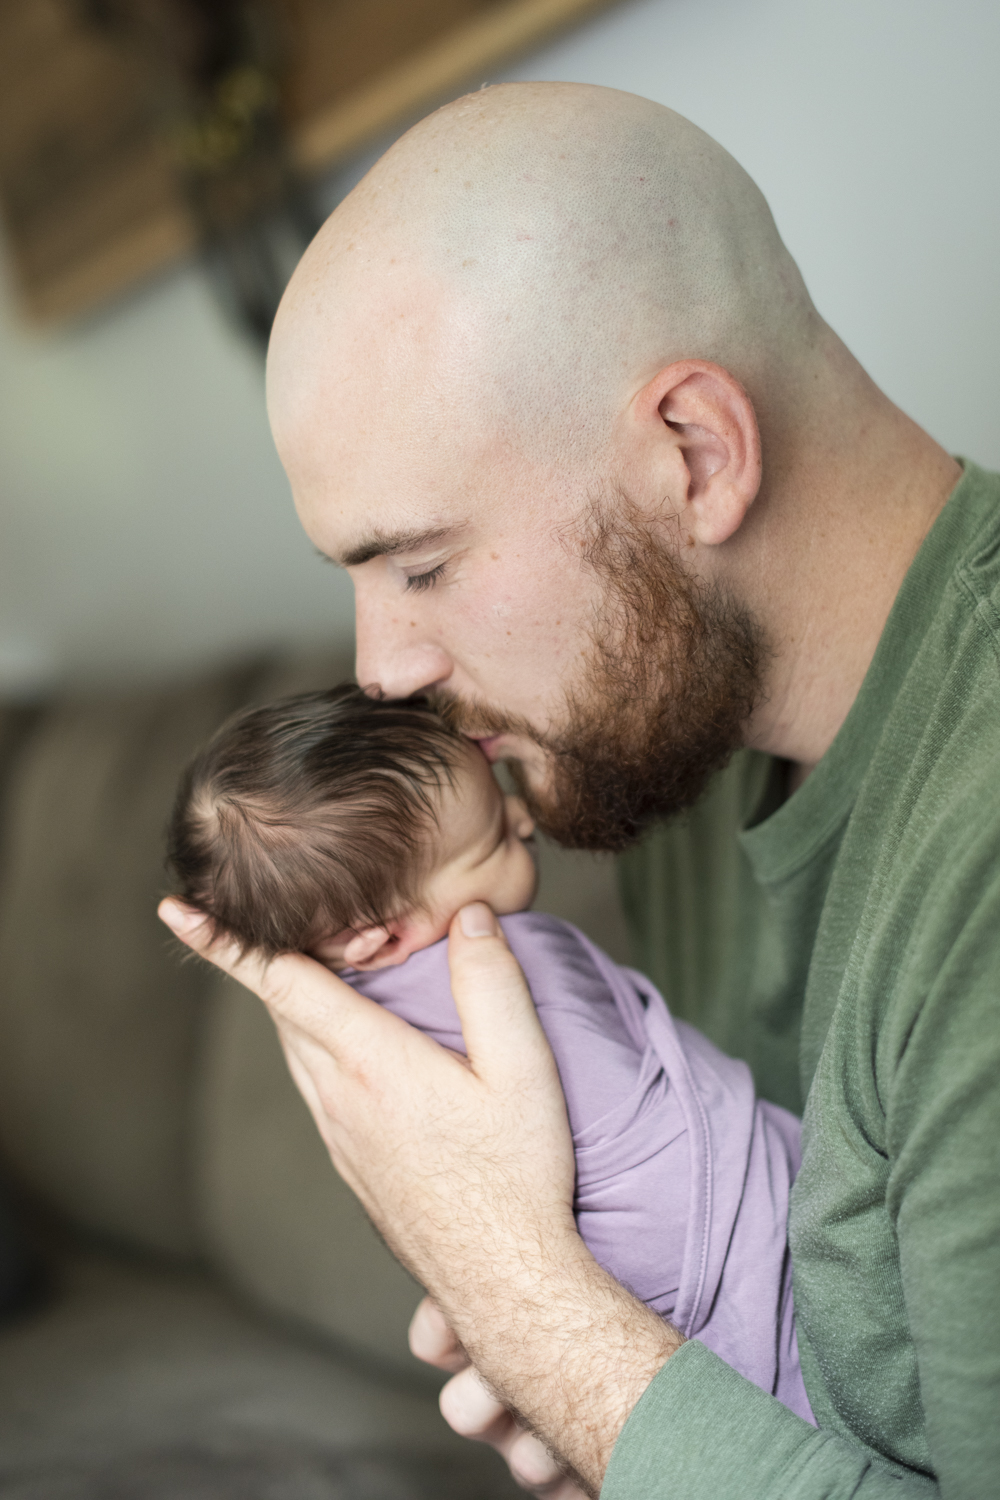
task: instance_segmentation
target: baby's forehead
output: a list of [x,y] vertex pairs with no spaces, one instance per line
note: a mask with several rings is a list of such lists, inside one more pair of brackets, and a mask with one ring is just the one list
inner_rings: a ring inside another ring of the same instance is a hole
[[446,841],[458,832],[470,837],[494,823],[503,795],[490,765],[476,744],[470,741],[466,750],[456,757],[449,777],[442,780],[434,794],[435,820],[440,838]]
[[462,800],[492,805],[502,794],[492,767],[477,742],[464,738],[458,746],[450,767],[451,775],[441,784],[442,795],[447,796],[450,791],[453,800]]

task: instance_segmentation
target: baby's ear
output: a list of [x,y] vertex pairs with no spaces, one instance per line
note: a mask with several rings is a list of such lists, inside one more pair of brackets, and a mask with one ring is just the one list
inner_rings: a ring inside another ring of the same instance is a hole
[[351,966],[358,966],[375,957],[386,944],[391,944],[394,938],[386,927],[371,927],[355,934],[347,944],[343,951],[343,960]]
[[345,962],[365,970],[379,969],[401,964],[413,953],[432,944],[447,933],[447,923],[436,922],[433,918],[417,912],[395,917],[384,927],[366,929],[352,938],[344,953]]

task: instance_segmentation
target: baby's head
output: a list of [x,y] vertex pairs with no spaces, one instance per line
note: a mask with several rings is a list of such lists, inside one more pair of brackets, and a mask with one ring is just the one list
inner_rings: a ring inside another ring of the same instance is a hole
[[227,722],[184,772],[171,821],[168,858],[180,884],[179,894],[205,912],[220,931],[269,956],[288,951],[306,951],[331,965],[373,968],[395,963],[444,936],[454,913],[469,901],[486,900],[499,916],[529,907],[535,893],[537,872],[527,841],[534,827],[521,800],[503,795],[479,746],[456,732],[422,699],[377,703],[351,683],[328,692],[301,695],[242,712]]

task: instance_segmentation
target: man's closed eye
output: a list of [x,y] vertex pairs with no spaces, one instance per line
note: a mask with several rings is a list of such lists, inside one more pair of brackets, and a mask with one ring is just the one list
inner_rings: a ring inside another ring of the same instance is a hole
[[424,573],[410,576],[406,580],[406,591],[419,591],[432,588],[444,572],[446,564],[442,563]]

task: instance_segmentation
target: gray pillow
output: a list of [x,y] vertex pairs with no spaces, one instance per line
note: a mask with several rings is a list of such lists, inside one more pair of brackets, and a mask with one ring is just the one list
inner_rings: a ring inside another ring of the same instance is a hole
[[467,1454],[414,1452],[330,1452],[291,1440],[283,1443],[271,1441],[226,1448],[191,1447],[124,1454],[116,1458],[52,1466],[26,1475],[0,1471],[0,1483],[5,1500],[514,1500],[519,1494],[501,1462],[490,1452],[471,1448]]
[[40,1265],[30,1249],[28,1241],[23,1231],[10,1194],[0,1181],[0,1321],[24,1309],[31,1303],[40,1283]]

